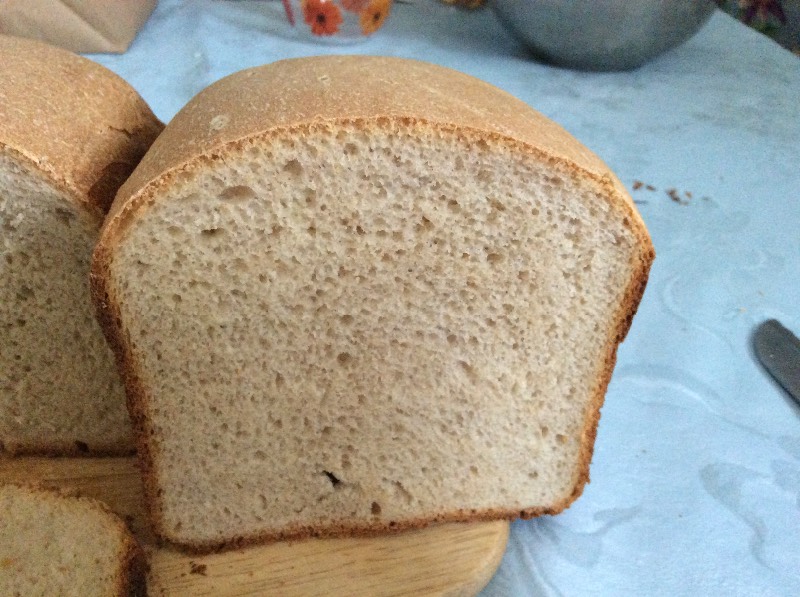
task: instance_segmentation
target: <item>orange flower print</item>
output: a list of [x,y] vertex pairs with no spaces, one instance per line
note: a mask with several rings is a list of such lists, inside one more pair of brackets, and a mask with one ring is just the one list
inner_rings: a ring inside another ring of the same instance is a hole
[[365,35],[369,35],[375,32],[382,26],[390,11],[391,4],[391,0],[372,0],[366,8],[361,12],[360,19],[360,24],[362,31]]
[[310,26],[312,34],[320,36],[332,35],[336,33],[343,20],[341,12],[337,6],[332,1],[326,0],[303,0],[302,7],[304,15],[304,21]]
[[359,13],[363,10],[370,4],[370,0],[341,0],[341,4],[345,10],[356,13]]

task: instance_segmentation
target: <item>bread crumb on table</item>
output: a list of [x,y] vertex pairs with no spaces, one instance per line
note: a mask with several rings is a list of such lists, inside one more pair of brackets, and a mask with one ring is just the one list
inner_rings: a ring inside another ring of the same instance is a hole
[[193,561],[190,561],[190,573],[205,576],[207,575],[207,564],[199,564]]

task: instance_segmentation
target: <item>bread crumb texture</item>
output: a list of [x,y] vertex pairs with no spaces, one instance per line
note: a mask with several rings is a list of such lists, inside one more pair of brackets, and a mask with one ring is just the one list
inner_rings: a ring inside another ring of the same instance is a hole
[[110,597],[136,594],[129,575],[135,545],[119,519],[95,502],[80,498],[66,497],[50,491],[12,485],[0,486],[0,510],[3,514],[0,526],[0,594],[6,596],[19,596]]
[[135,366],[151,482],[150,494],[160,534],[189,545],[217,545],[243,538],[288,536],[416,525],[427,521],[516,515],[564,507],[583,483],[596,421],[632,279],[643,273],[641,238],[598,183],[557,162],[537,159],[507,139],[401,118],[309,124],[246,139],[225,148],[224,159],[209,159],[166,180],[155,199],[133,216],[110,253],[108,291],[121,316],[129,363]]
[[92,250],[99,233],[101,218],[70,200],[33,166],[0,146],[0,324],[2,343],[0,350],[0,448],[9,452],[52,451],[67,453],[99,450],[130,451],[132,441],[123,388],[110,350],[95,319],[89,292],[89,273]]
[[121,183],[126,180],[163,127],[136,91],[117,75],[93,61],[38,41],[0,34],[0,258],[0,452],[64,455],[84,454],[124,454],[133,452],[133,435],[126,411],[124,391],[113,357],[94,316],[89,283],[90,256],[98,237],[101,223]]

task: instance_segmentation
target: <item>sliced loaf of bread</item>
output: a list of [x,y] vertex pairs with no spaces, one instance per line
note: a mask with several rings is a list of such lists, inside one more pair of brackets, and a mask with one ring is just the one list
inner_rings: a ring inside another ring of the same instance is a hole
[[0,486],[0,510],[2,517],[0,528],[0,595],[13,596],[107,597],[145,595],[145,562],[142,551],[122,520],[100,502],[91,499],[68,496],[50,490],[9,484]]
[[561,511],[577,497],[586,483],[600,409],[616,356],[641,297],[654,253],[647,231],[622,185],[601,161],[558,126],[507,93],[464,74],[420,62],[378,57],[322,57],[284,61],[231,75],[201,92],[176,116],[117,195],[93,259],[93,290],[107,334],[122,360],[143,463],[147,500],[158,535],[199,550],[264,539],[384,531],[447,521],[524,517]]
[[0,35],[0,271],[0,450],[15,453],[129,453],[134,447],[124,400],[124,391],[114,360],[95,318],[89,292],[90,258],[105,214],[120,184],[124,181],[162,128],[143,100],[127,83],[100,65],[66,51],[33,41]]

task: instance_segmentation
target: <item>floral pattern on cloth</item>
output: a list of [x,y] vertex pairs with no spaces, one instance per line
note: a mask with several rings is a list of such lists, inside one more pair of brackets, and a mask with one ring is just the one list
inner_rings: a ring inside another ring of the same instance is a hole
[[783,46],[800,56],[800,0],[716,0],[717,4],[725,11],[746,24],[770,37]]
[[[303,21],[312,35],[322,37],[353,37],[370,35],[380,28],[390,13],[392,0],[300,0],[300,8],[303,17]],[[290,7],[284,2],[290,22],[293,22],[293,16],[290,11]]]

